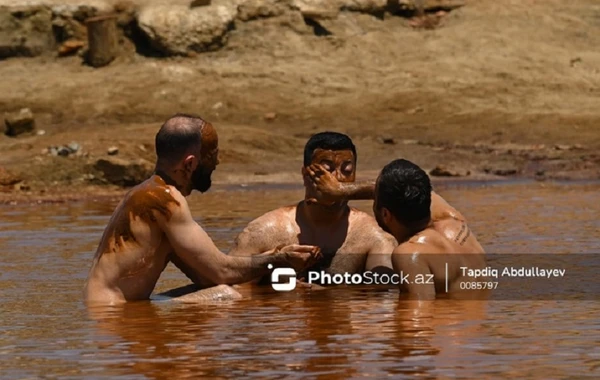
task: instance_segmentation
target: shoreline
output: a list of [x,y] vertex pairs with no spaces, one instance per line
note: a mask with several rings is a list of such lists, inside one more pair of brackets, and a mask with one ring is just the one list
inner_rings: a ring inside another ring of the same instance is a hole
[[[74,188],[70,189],[59,187],[53,193],[43,192],[22,192],[18,191],[0,192],[0,207],[13,206],[30,206],[63,203],[98,202],[119,202],[131,188],[124,188],[101,186],[89,186],[85,188]],[[446,189],[487,187],[492,186],[522,186],[531,185],[544,187],[549,186],[600,186],[600,179],[593,178],[587,179],[541,179],[529,178],[524,176],[487,178],[474,176],[473,178],[464,177],[458,178],[446,178],[432,177],[432,183],[437,191],[442,192]],[[290,191],[303,189],[302,183],[298,181],[275,181],[255,180],[242,183],[228,182],[213,183],[210,192],[262,191]],[[191,197],[197,197],[200,193],[194,192]],[[367,178],[358,178],[357,182]]]

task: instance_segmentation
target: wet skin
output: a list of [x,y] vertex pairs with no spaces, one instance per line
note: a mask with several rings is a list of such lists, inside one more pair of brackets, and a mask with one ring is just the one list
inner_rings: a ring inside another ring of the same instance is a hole
[[[228,285],[246,282],[270,272],[268,265],[292,267],[300,271],[320,259],[320,251],[317,247],[299,246],[290,246],[258,252],[252,257],[231,257],[221,252],[202,228],[194,221],[185,197],[194,189],[205,191],[210,187],[210,176],[218,163],[218,147],[216,131],[209,123],[202,131],[204,150],[198,149],[175,166],[160,168],[158,164],[156,174],[129,191],[117,207],[105,230],[95,255],[84,289],[85,302],[110,304],[149,299],[159,277],[169,262],[177,266],[194,284],[188,291],[224,284]],[[235,292],[221,286],[211,289],[205,289],[186,299],[195,299],[227,297],[236,297]],[[178,291],[177,296],[186,293]]]
[[[230,254],[235,256],[244,255],[248,252],[257,252],[281,245],[295,244],[319,246],[324,258],[309,270],[324,271],[331,274],[342,273],[360,273],[368,271],[392,272],[391,253],[397,244],[394,238],[380,228],[374,218],[365,213],[350,207],[345,200],[335,200],[328,202],[318,202],[312,189],[305,181],[306,192],[305,199],[296,204],[280,208],[269,212],[252,221],[235,240],[235,244]],[[317,149],[313,152],[312,162],[320,164],[332,176],[341,183],[352,183],[355,179],[355,159],[351,150],[336,151]],[[302,168],[302,174],[306,180],[306,168]],[[306,277],[306,270],[297,277]],[[267,277],[260,283],[269,282]]]
[[[426,297],[445,292],[446,278],[446,263],[448,263],[448,274],[449,292],[457,292],[461,281],[467,281],[461,275],[460,266],[466,266],[472,269],[483,269],[486,265],[483,247],[479,243],[467,224],[465,217],[436,193],[432,191],[431,200],[431,219],[426,225],[411,233],[392,233],[400,244],[394,249],[392,257],[393,269],[397,273],[409,274],[409,278],[414,278],[418,274],[433,274],[434,284],[403,284],[400,290]],[[356,199],[375,199],[376,181],[369,181],[361,183],[342,183],[333,176],[321,165],[315,163],[307,169],[307,180],[317,198],[327,202]],[[379,221],[379,225],[388,224],[383,219],[381,212],[374,207],[374,213]]]

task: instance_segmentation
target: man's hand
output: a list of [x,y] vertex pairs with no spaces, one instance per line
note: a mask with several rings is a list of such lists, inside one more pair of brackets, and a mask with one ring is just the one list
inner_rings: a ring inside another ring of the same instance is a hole
[[278,246],[276,252],[284,253],[285,259],[296,272],[300,272],[312,266],[322,258],[321,249],[315,246],[301,245],[291,245],[279,248]]
[[335,176],[319,164],[312,164],[307,169],[308,177],[308,183],[316,192],[317,199],[309,199],[309,201],[314,201],[322,203],[331,203],[342,200],[344,193],[342,185],[335,177]]

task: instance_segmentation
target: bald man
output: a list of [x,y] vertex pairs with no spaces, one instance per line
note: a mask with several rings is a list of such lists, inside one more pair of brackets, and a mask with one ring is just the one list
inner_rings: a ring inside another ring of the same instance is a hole
[[[157,160],[154,175],[128,192],[116,208],[102,237],[85,285],[84,296],[86,303],[98,303],[111,304],[149,299],[161,274],[170,261],[195,283],[190,289],[207,288],[222,284],[228,285],[246,282],[266,274],[274,267],[292,267],[299,271],[311,265],[321,257],[318,247],[293,245],[262,252],[252,251],[253,257],[232,257],[221,252],[202,228],[194,220],[185,198],[194,190],[205,192],[211,187],[211,175],[218,164],[218,137],[215,128],[197,115],[177,114],[164,123],[155,138]],[[202,290],[195,295],[197,299],[207,298],[232,297],[239,293],[229,287],[220,286],[215,288]]]

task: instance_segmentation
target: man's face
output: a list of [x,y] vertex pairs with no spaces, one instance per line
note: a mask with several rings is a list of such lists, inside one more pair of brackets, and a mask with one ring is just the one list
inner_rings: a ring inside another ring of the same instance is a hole
[[219,163],[218,154],[218,139],[216,131],[212,125],[208,124],[203,128],[203,145],[199,154],[197,157],[200,157],[199,164],[192,174],[190,179],[192,184],[192,188],[204,193],[209,190],[212,183],[211,176],[216,167]]
[[355,182],[355,158],[353,152],[350,150],[342,150],[336,151],[319,149],[315,149],[312,156],[311,164],[318,164],[322,166],[336,177],[339,182]]
[[[333,174],[339,182],[354,182],[356,173],[355,168],[355,157],[352,150],[336,150],[336,151],[320,149],[315,149],[312,156],[311,164],[319,164],[326,170]],[[348,202],[338,202],[327,206],[336,208],[344,205]],[[308,195],[312,197],[311,191],[308,187],[307,189]]]

